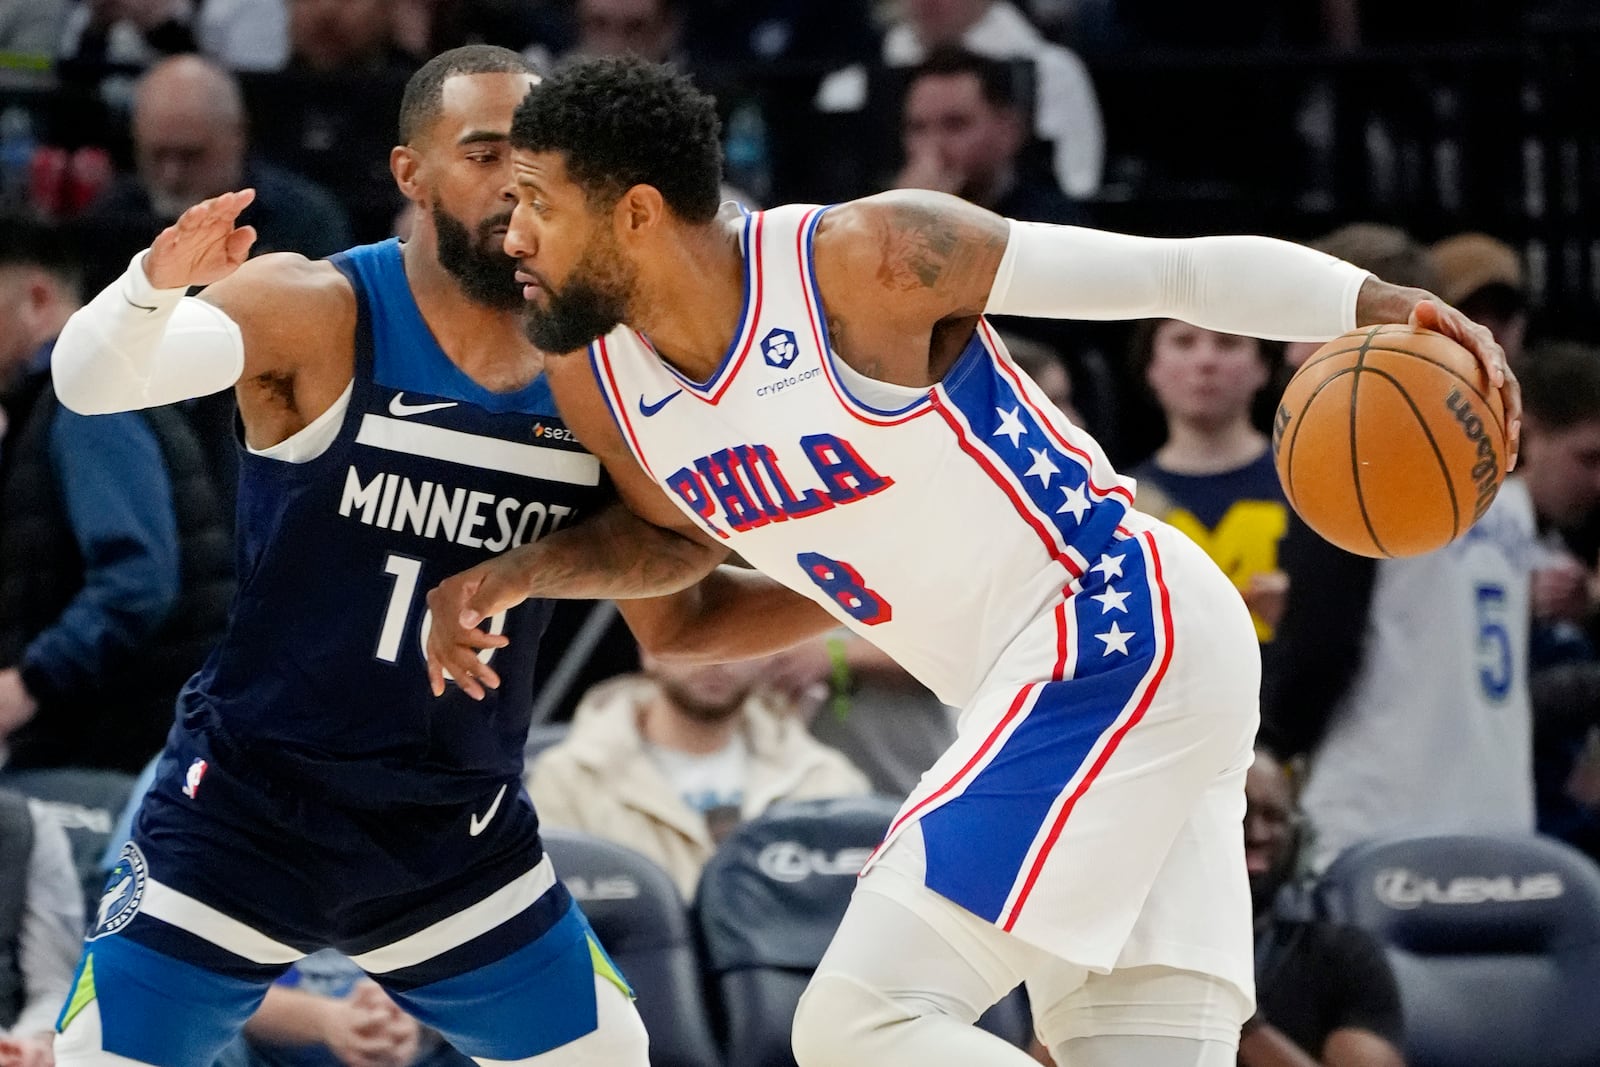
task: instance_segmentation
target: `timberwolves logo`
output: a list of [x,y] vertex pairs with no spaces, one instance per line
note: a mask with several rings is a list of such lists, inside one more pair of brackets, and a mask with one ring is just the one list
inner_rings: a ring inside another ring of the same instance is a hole
[[764,359],[770,366],[780,369],[786,369],[797,359],[798,351],[795,335],[792,331],[780,328],[774,328],[762,339],[761,346]]
[[123,846],[117,862],[110,872],[104,894],[99,903],[94,928],[87,939],[92,940],[115,933],[127,925],[137,914],[144,898],[146,883],[146,866],[144,857],[137,845],[130,841]]

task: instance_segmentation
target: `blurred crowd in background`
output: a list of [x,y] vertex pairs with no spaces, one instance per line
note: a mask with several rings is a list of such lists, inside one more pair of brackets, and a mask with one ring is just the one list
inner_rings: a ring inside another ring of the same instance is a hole
[[[1600,860],[1600,121],[1600,8],[1580,0],[1218,0],[140,0],[0,0],[0,733],[11,787],[49,802],[0,799],[0,1033],[0,1067],[43,1067],[84,922],[74,885],[94,886],[104,844],[166,733],[174,695],[221,628],[232,592],[232,499],[237,479],[231,396],[146,412],[86,418],[61,408],[49,391],[49,350],[67,317],[188,206],[225,191],[254,186],[255,249],[317,256],[407,233],[409,220],[388,168],[402,86],[427,57],[468,41],[504,45],[548,65],[568,55],[630,52],[683,69],[720,102],[727,195],[753,208],[789,201],[832,202],[894,188],[940,189],[1018,219],[1168,236],[1251,231],[1299,240],[1452,302],[1492,329],[1525,382],[1523,461],[1475,537],[1421,560],[1360,560],[1323,543],[1293,516],[1276,479],[1268,435],[1281,386],[1313,348],[1218,334],[1183,323],[998,322],[1018,362],[1139,481],[1139,505],[1193,536],[1231,576],[1254,612],[1266,664],[1261,745],[1245,828],[1263,941],[1261,1024],[1247,1032],[1240,1062],[1392,1065],[1407,1042],[1398,993],[1377,943],[1284,917],[1282,899],[1364,841],[1430,835],[1546,835]],[[729,836],[774,805],[846,796],[901,797],[953,735],[954,714],[863,641],[842,633],[768,661],[688,670],[641,659],[610,604],[563,605],[553,626],[526,784],[545,822],[623,845],[659,864],[686,903]],[[237,1056],[268,1063],[394,1067],[452,1056],[337,957],[299,965],[262,1008]],[[1467,555],[1487,551],[1515,578],[1485,583]],[[1312,1060],[1274,1059],[1263,1038],[1289,1040]]]

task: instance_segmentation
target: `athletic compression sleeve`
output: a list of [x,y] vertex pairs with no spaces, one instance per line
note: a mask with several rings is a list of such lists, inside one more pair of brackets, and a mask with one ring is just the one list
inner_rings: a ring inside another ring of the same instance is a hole
[[989,313],[1094,320],[1173,318],[1218,331],[1289,341],[1323,341],[1355,328],[1356,297],[1369,272],[1327,255],[1289,242],[1254,236],[1207,237],[1181,240],[1137,237],[1089,229],[1011,220],[1008,242],[985,310]]
[[232,386],[243,372],[244,350],[239,328],[223,310],[202,300],[185,296],[183,289],[158,289],[151,285],[143,268],[141,251],[121,277],[68,319],[51,357],[54,387],[63,405],[80,414],[100,414],[154,407],[213,393]]

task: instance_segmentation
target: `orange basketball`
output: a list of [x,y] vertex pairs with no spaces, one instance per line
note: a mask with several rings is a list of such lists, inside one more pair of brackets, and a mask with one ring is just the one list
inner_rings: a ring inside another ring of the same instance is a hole
[[1378,325],[1354,330],[1324,345],[1297,371],[1284,392],[1275,417],[1273,445],[1278,474],[1291,506],[1321,537],[1350,552],[1375,558],[1412,556],[1434,550],[1464,533],[1487,509],[1501,485],[1507,452],[1502,400],[1471,352],[1442,334],[1405,325]]

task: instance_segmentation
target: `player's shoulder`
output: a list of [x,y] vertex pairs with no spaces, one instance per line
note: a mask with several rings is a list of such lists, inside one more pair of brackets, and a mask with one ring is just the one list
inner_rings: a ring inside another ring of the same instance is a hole
[[982,310],[1009,234],[1009,224],[1003,218],[955,196],[927,190],[894,190],[834,206],[824,214],[813,237],[813,254],[820,281],[825,285],[831,275],[837,291],[865,296],[888,293],[938,312],[935,318],[961,311],[977,312]]

